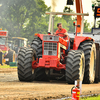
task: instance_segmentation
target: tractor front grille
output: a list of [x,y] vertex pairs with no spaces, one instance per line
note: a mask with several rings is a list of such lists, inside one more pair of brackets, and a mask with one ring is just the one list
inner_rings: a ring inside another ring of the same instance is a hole
[[45,42],[44,43],[44,55],[51,55],[54,56],[52,55],[56,56],[57,54],[57,43]]

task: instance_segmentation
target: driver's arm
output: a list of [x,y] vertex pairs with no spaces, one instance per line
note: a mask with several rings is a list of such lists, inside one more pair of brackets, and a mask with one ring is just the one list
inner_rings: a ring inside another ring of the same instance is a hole
[[65,31],[64,35],[68,36],[68,33],[66,32]]
[[54,32],[54,35],[56,35],[56,32]]

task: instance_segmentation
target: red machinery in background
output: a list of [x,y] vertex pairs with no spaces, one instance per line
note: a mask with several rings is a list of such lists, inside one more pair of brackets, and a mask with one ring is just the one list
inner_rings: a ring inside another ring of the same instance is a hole
[[7,63],[5,64],[9,65],[9,62],[15,62],[15,53],[12,49],[11,51],[10,48],[9,49],[7,42],[8,44],[8,31],[0,30],[0,51],[2,54],[2,56],[0,60],[0,64],[2,65],[3,63]]

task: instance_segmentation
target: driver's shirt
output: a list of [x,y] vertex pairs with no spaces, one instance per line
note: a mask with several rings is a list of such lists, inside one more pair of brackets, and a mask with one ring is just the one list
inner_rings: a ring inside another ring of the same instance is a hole
[[[57,30],[56,32],[56,36],[57,34],[61,37],[65,37],[64,40],[65,38],[66,40],[66,35],[63,34],[67,32],[66,29],[60,29],[62,30]],[[61,34],[60,35],[60,33],[61,33]]]

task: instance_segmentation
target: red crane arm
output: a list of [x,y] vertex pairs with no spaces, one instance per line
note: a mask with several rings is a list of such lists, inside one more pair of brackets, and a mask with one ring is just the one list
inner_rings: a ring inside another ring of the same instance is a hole
[[[82,0],[75,0],[76,6],[76,13],[83,13],[83,11]],[[82,25],[81,27],[82,23],[82,19],[81,15],[77,15],[77,25],[79,25],[81,26],[77,28],[77,33],[81,32]]]

